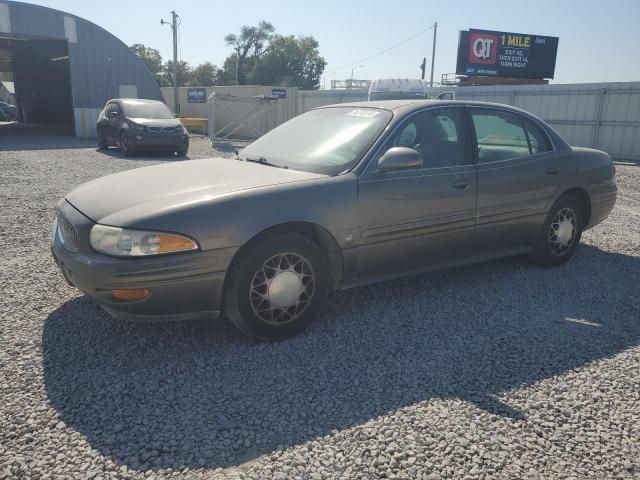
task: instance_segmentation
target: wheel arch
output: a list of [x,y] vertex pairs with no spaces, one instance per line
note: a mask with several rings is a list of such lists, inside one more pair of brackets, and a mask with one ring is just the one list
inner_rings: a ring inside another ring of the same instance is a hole
[[[294,232],[303,235],[318,245],[325,255],[328,263],[331,276],[331,287],[336,289],[342,280],[343,268],[343,257],[342,252],[334,236],[325,228],[317,223],[306,221],[288,221],[273,225],[258,232],[251,237],[234,255],[227,271],[231,271],[234,266],[246,251],[254,244],[266,236],[278,232]],[[225,291],[228,286],[229,275],[225,275],[224,288]]]
[[588,193],[584,188],[578,187],[572,187],[562,192],[558,197],[558,199],[564,196],[568,196],[572,197],[578,201],[583,208],[584,219],[584,228],[586,228],[589,224],[591,216],[591,201],[590,197]]

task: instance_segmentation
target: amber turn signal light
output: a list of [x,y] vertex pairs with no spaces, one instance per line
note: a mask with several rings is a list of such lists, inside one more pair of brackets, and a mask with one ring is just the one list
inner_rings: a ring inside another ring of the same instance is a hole
[[116,289],[111,291],[112,296],[114,299],[131,301],[138,300],[142,300],[150,296],[151,292],[147,289]]
[[197,245],[191,240],[187,238],[181,236],[165,234],[159,234],[159,246],[158,253],[165,253],[189,250],[193,250],[197,248]]

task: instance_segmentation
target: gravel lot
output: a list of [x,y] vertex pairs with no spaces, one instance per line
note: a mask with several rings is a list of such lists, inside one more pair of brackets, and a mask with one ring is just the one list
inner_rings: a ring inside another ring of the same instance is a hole
[[[113,320],[91,301],[65,284],[48,251],[54,203],[74,186],[101,175],[169,160],[150,157],[123,160],[117,152],[98,153],[91,143],[64,137],[0,138],[0,244],[2,248],[0,284],[0,478],[279,478],[318,479],[384,478],[461,479],[640,478],[640,165],[618,165],[619,202],[609,220],[585,234],[575,259],[558,269],[542,269],[515,258],[332,294],[323,316],[308,333],[285,342],[262,344],[244,338],[224,320],[138,326]],[[192,139],[191,158],[212,156],[204,139]]]

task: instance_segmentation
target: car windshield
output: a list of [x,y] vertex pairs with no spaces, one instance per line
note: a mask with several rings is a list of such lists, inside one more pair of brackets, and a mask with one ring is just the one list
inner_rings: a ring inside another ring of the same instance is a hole
[[123,103],[123,108],[125,116],[129,118],[168,119],[173,118],[173,114],[165,104],[158,102],[144,102],[128,101]]
[[389,122],[392,116],[390,112],[385,110],[365,107],[331,107],[311,111],[294,118],[266,134],[242,150],[240,157],[245,160],[259,160],[283,167],[322,174],[335,175],[348,169],[361,159]]

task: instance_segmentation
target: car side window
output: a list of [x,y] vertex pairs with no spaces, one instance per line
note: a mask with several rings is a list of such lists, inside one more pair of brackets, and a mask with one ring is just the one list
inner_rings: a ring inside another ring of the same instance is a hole
[[476,135],[479,163],[485,163],[522,157],[530,155],[529,145],[521,117],[512,113],[492,110],[481,110],[471,109],[471,116]]
[[533,122],[525,118],[524,125],[527,133],[532,155],[545,152],[551,151],[553,150],[550,144],[548,137],[541,127],[537,125]]
[[414,115],[403,124],[386,143],[384,151],[394,147],[403,147],[415,149],[423,155],[423,168],[434,168],[461,165],[469,163],[468,153],[464,123],[464,111],[459,108],[440,108],[425,110]]

